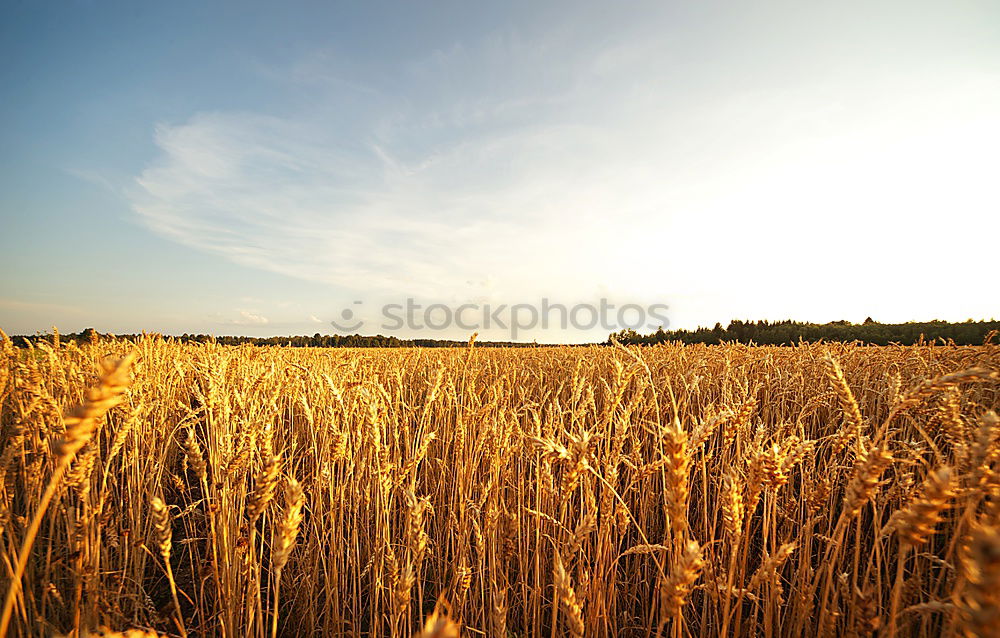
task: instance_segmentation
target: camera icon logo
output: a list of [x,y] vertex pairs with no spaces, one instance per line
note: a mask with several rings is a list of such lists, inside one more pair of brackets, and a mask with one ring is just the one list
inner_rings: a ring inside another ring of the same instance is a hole
[[[359,319],[356,320],[355,312],[349,306],[340,312],[341,323],[335,320],[331,320],[330,324],[339,331],[345,333],[353,333],[363,326],[364,322]],[[362,305],[362,300],[354,301],[352,305]]]

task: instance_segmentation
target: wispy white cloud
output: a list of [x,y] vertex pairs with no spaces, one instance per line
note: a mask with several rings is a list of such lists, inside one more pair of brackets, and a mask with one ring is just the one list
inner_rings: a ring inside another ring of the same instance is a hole
[[[865,276],[874,269],[918,268],[923,258],[909,243],[874,240],[878,233],[900,233],[908,240],[920,239],[912,223],[932,223],[945,209],[971,220],[997,202],[987,173],[989,144],[1000,143],[1000,95],[995,75],[941,71],[920,75],[855,75],[855,67],[835,68],[808,81],[762,83],[751,88],[706,86],[685,72],[672,43],[647,26],[613,39],[582,45],[559,31],[534,39],[508,34],[446,48],[368,86],[341,67],[325,74],[323,54],[307,60],[290,72],[291,81],[317,86],[317,100],[284,117],[250,112],[207,112],[155,129],[160,155],[138,178],[130,195],[135,212],[158,234],[242,264],[369,295],[414,295],[459,300],[539,296],[588,297],[605,292],[649,298],[714,296],[713,319],[721,297],[746,295],[746,268],[781,269],[787,287],[849,279],[873,300],[880,288]],[[764,301],[787,297],[788,291],[767,289],[756,292]],[[849,260],[837,258],[837,245],[863,248]],[[956,259],[961,251],[945,246],[937,254]]]
[[239,310],[238,313],[239,314],[238,318],[230,320],[229,323],[233,325],[246,326],[259,326],[268,324],[270,319],[258,313],[246,310]]
[[83,309],[72,305],[27,301],[20,299],[0,297],[0,309],[15,311],[24,311],[54,313],[70,314],[74,315],[84,313]]
[[120,185],[116,185],[113,180],[109,178],[97,171],[88,168],[73,167],[65,169],[67,173],[82,180],[99,187],[104,190],[117,196],[120,196],[122,192]]

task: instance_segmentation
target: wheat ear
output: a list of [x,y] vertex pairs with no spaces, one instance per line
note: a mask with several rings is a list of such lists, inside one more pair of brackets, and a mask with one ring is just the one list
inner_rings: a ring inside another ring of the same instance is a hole
[[112,408],[124,401],[124,394],[131,383],[129,373],[135,354],[131,353],[120,359],[101,363],[103,371],[99,385],[90,389],[83,404],[70,411],[64,418],[65,431],[61,440],[53,446],[58,458],[56,466],[29,525],[18,554],[18,560],[11,578],[0,621],[0,636],[7,636],[15,601],[20,591],[23,574],[43,517],[67,469],[75,458],[77,452],[91,440],[98,428],[102,417]]

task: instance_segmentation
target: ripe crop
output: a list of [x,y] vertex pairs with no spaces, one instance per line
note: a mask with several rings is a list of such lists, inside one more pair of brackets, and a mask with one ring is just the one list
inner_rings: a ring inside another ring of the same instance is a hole
[[326,349],[181,344],[155,337],[84,344],[43,343],[19,349],[0,343],[0,584],[6,597],[3,622],[12,636],[603,636],[999,636],[1000,575],[1000,346],[867,346],[833,343],[792,347],[706,346],[401,349]]

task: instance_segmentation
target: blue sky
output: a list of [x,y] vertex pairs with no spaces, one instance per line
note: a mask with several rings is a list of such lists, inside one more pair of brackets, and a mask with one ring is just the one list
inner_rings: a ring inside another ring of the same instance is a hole
[[[349,306],[366,322],[363,332],[380,332],[378,307],[413,297],[427,304],[596,303],[667,303],[673,328],[741,318],[893,321],[1000,317],[992,261],[1000,216],[996,177],[1000,144],[1000,5],[994,2],[843,2],[820,8],[792,2],[651,3],[380,3],[6,2],[0,7],[0,270],[0,327],[10,333],[30,333],[56,325],[62,330],[198,332],[263,335],[337,332],[328,322]],[[521,338],[578,342],[607,336],[595,330],[526,330]],[[461,339],[468,332],[454,326],[439,335]]]

